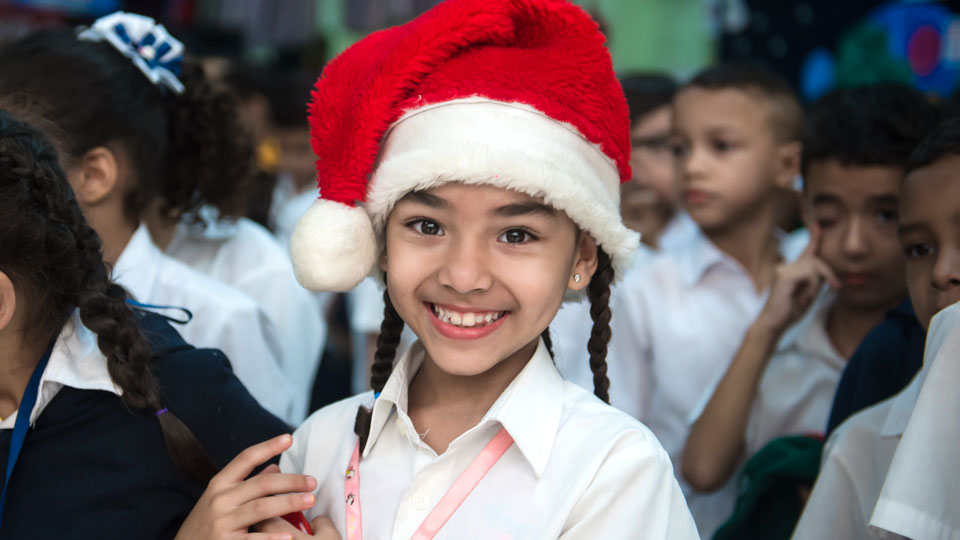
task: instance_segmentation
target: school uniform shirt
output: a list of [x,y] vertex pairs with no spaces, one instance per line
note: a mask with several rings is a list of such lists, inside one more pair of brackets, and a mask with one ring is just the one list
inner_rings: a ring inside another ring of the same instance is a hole
[[[635,392],[637,418],[650,428],[664,446],[675,466],[679,465],[689,429],[689,419],[696,408],[708,398],[727,369],[740,346],[746,331],[759,313],[767,298],[768,291],[757,291],[748,273],[738,262],[712,244],[705,235],[700,233],[683,248],[657,254],[651,261],[628,272],[617,294],[611,296],[612,309],[610,356],[613,363],[633,363]],[[708,538],[733,510],[734,498],[732,493],[719,492],[711,494],[694,493],[681,479],[688,503],[702,535]],[[781,254],[786,261],[791,259],[781,244]]]
[[955,304],[936,315],[931,323],[924,363],[927,373],[888,472],[870,521],[870,526],[885,538],[901,536],[917,540],[960,538],[960,489],[956,486],[960,470],[960,390],[957,386],[960,379],[960,304]]
[[867,527],[881,491],[884,479],[909,418],[921,386],[924,372],[922,370],[901,393],[855,414],[840,425],[827,441],[819,474],[793,535],[792,540],[821,540],[831,538],[855,540],[874,540],[882,537]]
[[790,435],[823,435],[835,392],[846,361],[836,350],[827,334],[827,318],[836,298],[836,291],[825,287],[804,316],[787,331],[781,339],[761,378],[747,427],[745,457],[749,458],[775,438]]
[[218,220],[212,207],[203,207],[200,212],[201,224],[179,223],[175,234],[165,253],[204,274],[242,291],[255,300],[277,331],[280,367],[293,391],[294,413],[287,419],[297,424],[306,417],[312,390],[326,337],[326,325],[317,299],[296,281],[289,254],[264,227],[246,218],[229,221]]
[[[835,349],[827,334],[826,323],[828,314],[837,295],[832,289],[823,288],[807,312],[781,338],[761,378],[746,427],[744,454],[724,485],[709,495],[716,503],[718,513],[722,503],[736,501],[742,468],[753,455],[776,438],[791,435],[807,435],[822,436],[836,388],[846,361]],[[705,395],[688,419],[690,427],[701,414],[713,392]]]
[[678,210],[663,229],[658,240],[658,249],[667,251],[678,248],[681,248],[695,239],[699,232],[699,228],[695,221],[684,210]]
[[220,349],[228,357],[236,375],[253,395],[267,410],[288,421],[297,419],[292,386],[281,371],[279,342],[275,328],[253,299],[226,284],[207,276],[164,254],[154,245],[146,227],[141,225],[131,238],[118,259],[113,272],[113,279],[128,290],[137,301],[146,304],[181,307],[189,310],[193,315],[191,320],[177,328],[188,342],[198,347]]
[[[30,414],[30,429],[10,480],[0,538],[13,539],[55,538],[59,540],[114,539],[160,540],[173,538],[205,488],[205,483],[190,479],[176,469],[166,449],[159,423],[153,411],[132,411],[120,402],[121,393],[109,376],[106,359],[98,349],[96,335],[82,325],[75,311],[61,331],[40,381],[38,399]],[[286,424],[259,406],[231,371],[225,356],[217,350],[198,350],[187,344],[165,320],[155,314],[139,313],[138,322],[149,342],[152,356],[150,368],[160,386],[164,406],[190,428],[214,462],[222,467],[248,446],[288,431]],[[0,423],[0,455],[8,456],[17,412]],[[0,460],[0,485],[4,482],[7,460]]]
[[439,539],[589,539],[646,538],[693,539],[699,537],[673,473],[669,459],[652,434],[637,421],[598,400],[583,389],[562,379],[541,341],[536,353],[476,426],[455,439],[440,456],[422,442],[408,415],[408,386],[424,359],[424,348],[417,342],[399,361],[376,402],[370,392],[318,410],[294,435],[294,445],[281,457],[281,469],[315,476],[319,483],[316,506],[306,513],[309,520],[321,514],[331,518],[342,536],[345,530],[344,472],[357,442],[353,427],[358,406],[373,406],[371,431],[359,465],[362,526],[365,538],[406,540],[486,444],[503,426],[516,442],[490,470],[435,537]]

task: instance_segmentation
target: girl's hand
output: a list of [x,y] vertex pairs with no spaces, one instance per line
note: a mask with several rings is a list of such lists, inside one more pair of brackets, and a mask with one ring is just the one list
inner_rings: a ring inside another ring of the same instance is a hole
[[292,435],[286,434],[250,447],[244,450],[210,481],[207,488],[179,530],[175,540],[292,540],[293,535],[288,532],[272,533],[248,533],[249,527],[268,519],[311,508],[314,503],[313,491],[318,484],[314,478],[305,475],[281,474],[277,465],[271,465],[254,477],[244,480],[256,467],[289,448],[292,443]]
[[332,521],[328,518],[324,516],[320,516],[309,522],[314,535],[310,536],[295,529],[292,525],[281,518],[277,518],[271,519],[262,523],[257,526],[257,530],[267,533],[280,534],[291,534],[293,540],[342,540]]
[[832,287],[839,288],[840,282],[830,267],[817,256],[821,237],[820,229],[815,227],[812,231],[810,241],[806,249],[796,261],[790,264],[781,265],[778,269],[767,301],[757,321],[764,329],[779,335],[787,328],[799,320],[809,308],[816,296],[821,284],[826,280]]

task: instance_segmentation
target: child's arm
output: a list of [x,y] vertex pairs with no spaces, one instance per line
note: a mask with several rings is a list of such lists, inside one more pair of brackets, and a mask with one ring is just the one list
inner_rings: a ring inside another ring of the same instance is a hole
[[692,427],[684,449],[681,471],[684,477],[695,490],[708,492],[721,488],[733,472],[744,451],[746,427],[761,378],[783,332],[803,315],[812,303],[824,279],[837,287],[838,281],[829,267],[816,256],[819,240],[819,231],[815,230],[807,249],[796,262],[779,268],[768,299],[760,314],[748,330],[738,352],[705,408]]

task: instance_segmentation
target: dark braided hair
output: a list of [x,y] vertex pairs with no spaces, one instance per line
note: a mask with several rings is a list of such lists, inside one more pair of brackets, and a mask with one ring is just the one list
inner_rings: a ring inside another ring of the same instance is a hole
[[[392,370],[397,348],[401,339],[404,323],[394,307],[389,296],[389,292],[386,288],[383,293],[384,309],[384,316],[377,342],[377,346],[371,371],[371,386],[376,395],[380,393],[387,381]],[[360,452],[364,449],[369,433],[372,416],[372,410],[361,406],[357,413],[354,429],[359,438]]]
[[235,97],[210,87],[198,62],[185,57],[179,78],[185,87],[184,93],[179,95],[153,84],[128,59],[106,42],[79,41],[73,31],[60,29],[35,32],[18,41],[0,48],[0,94],[7,102],[19,95],[29,95],[41,111],[12,110],[18,114],[43,116],[56,122],[71,138],[61,149],[65,166],[94,148],[104,146],[129,158],[134,180],[126,194],[124,207],[128,220],[137,224],[148,205],[159,199],[163,216],[173,220],[206,204],[215,205],[222,216],[236,217],[243,211],[253,179],[252,140],[241,126]]
[[[99,348],[106,358],[110,377],[122,391],[122,401],[128,409],[157,413],[163,409],[160,389],[150,369],[151,351],[147,339],[141,334],[134,314],[126,304],[126,290],[110,281],[102,256],[100,239],[86,223],[53,149],[36,131],[0,109],[0,268],[29,300],[24,326],[28,339],[46,340],[55,335],[77,309],[83,325],[96,334]],[[215,474],[216,467],[192,432],[172,412],[162,412],[158,417],[168,453],[177,467],[189,476],[205,482]]]
[[587,288],[587,295],[590,302],[590,314],[593,321],[593,326],[587,347],[590,357],[589,361],[594,380],[594,392],[596,396],[605,402],[609,403],[609,380],[607,374],[606,356],[609,342],[611,338],[611,312],[609,307],[610,287],[614,277],[614,272],[610,257],[598,246],[598,266]]
[[[610,323],[611,313],[609,308],[610,288],[614,273],[610,257],[598,246],[598,267],[587,289],[588,297],[591,304],[591,314],[594,324],[588,344],[588,350],[590,354],[590,364],[594,377],[595,395],[609,404],[609,381],[607,374],[606,354],[611,335]],[[388,290],[384,289],[384,316],[377,342],[377,347],[371,372],[371,386],[375,393],[381,392],[390,375],[404,324],[391,302]],[[361,406],[357,413],[354,429],[359,438],[360,452],[364,449],[369,433],[372,417],[372,410]],[[541,336],[549,354],[553,358],[552,341],[548,327],[542,332]]]

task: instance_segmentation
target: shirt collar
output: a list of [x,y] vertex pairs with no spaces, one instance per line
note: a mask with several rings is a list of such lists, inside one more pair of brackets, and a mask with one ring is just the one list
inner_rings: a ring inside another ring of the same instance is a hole
[[[684,244],[675,250],[676,255],[680,263],[679,268],[681,281],[689,288],[697,284],[711,268],[721,265],[726,265],[745,275],[745,271],[740,263],[714,245],[703,232],[697,229],[690,239]],[[778,230],[775,233],[781,257],[785,260],[790,260],[790,254],[786,252],[786,234]]]
[[[505,428],[536,474],[540,476],[546,467],[559,425],[563,407],[564,383],[542,341],[541,340],[532,358],[498,398],[478,424],[482,426],[492,422],[498,423]],[[379,436],[394,408],[406,412],[408,403],[407,391],[411,380],[423,361],[425,350],[418,341],[402,356],[374,405],[368,442],[364,451],[365,457]]]
[[806,356],[826,361],[838,370],[842,370],[847,360],[841,357],[833,345],[827,333],[827,317],[836,297],[836,291],[828,287],[824,286],[819,293],[807,313],[784,334],[777,346],[777,354],[782,353],[791,349],[796,349]]
[[[96,335],[81,323],[79,314],[76,310],[68,320],[59,334],[45,369],[40,380],[37,400],[30,414],[30,424],[34,425],[42,412],[64,386],[84,390],[107,391],[119,396],[123,393],[114,383],[109,374],[107,360],[99,349]],[[12,428],[16,414],[4,419],[3,428]]]
[[154,244],[146,226],[141,224],[134,233],[123,250],[114,267],[111,278],[128,290],[135,299],[142,301],[149,301],[152,296],[152,290],[155,284],[162,254],[158,247]]

